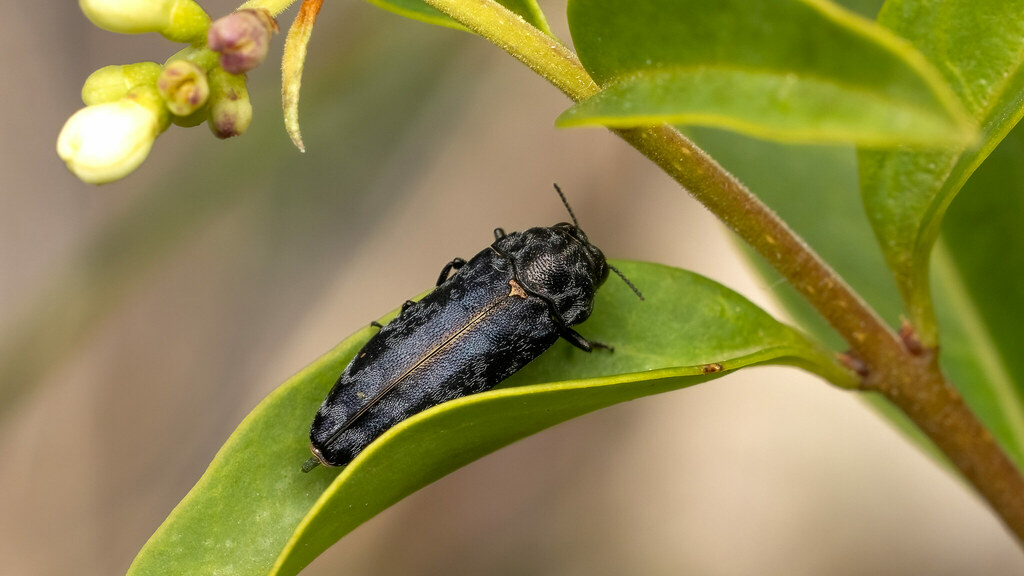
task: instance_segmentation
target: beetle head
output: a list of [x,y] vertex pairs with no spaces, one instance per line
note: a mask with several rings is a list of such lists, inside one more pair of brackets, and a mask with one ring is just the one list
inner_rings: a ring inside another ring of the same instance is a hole
[[573,223],[562,222],[553,226],[554,229],[563,232],[583,246],[587,261],[588,270],[596,288],[603,284],[607,278],[609,273],[609,267],[605,257],[601,250],[591,243],[586,235],[580,227]]
[[641,300],[645,300],[640,292],[625,275],[616,268],[608,264],[603,254],[597,247],[590,243],[588,238],[579,226],[578,222],[563,192],[556,183],[554,187],[572,220],[572,224],[566,223],[555,224],[555,229],[561,229],[569,233],[574,238],[583,244],[591,261],[591,266],[595,287],[600,286],[607,278],[609,270],[614,271],[637,296]]

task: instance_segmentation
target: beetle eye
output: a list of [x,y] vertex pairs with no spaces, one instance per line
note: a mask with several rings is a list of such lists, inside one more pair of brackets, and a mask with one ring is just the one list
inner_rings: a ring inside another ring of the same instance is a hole
[[571,236],[585,245],[590,245],[589,240],[585,233],[578,227],[570,223],[563,222],[555,225],[554,228],[563,230]]
[[588,251],[593,260],[596,264],[598,268],[597,273],[598,271],[597,277],[599,278],[598,285],[602,285],[609,275],[609,268],[605,257],[601,251],[595,246],[591,244],[588,244]]

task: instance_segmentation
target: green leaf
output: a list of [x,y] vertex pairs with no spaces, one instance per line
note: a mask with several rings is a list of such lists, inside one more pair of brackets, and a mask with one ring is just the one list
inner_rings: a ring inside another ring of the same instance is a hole
[[560,342],[500,388],[437,406],[392,428],[342,471],[321,468],[304,475],[298,469],[308,455],[308,428],[315,411],[345,365],[369,337],[372,329],[361,330],[277,389],[252,411],[218,453],[208,470],[148,542],[129,569],[130,576],[174,574],[294,575],[340,537],[397,501],[446,474],[512,442],[573,417],[620,402],[699,383],[747,365],[770,362],[799,365],[842,383],[846,377],[829,355],[798,332],[778,322],[734,292],[696,274],[652,264],[621,262],[616,265],[646,293],[644,303],[614,277],[599,292],[593,317],[578,328],[583,335],[616,346],[613,353],[597,352],[588,355]]
[[[416,20],[432,24],[458,29],[465,29],[445,14],[427,4],[422,0],[366,0],[369,2],[391,12]],[[548,35],[552,35],[543,12],[535,0],[495,0],[500,4],[524,18],[527,22]]]
[[933,262],[933,282],[942,337],[941,357],[944,370],[960,389],[968,388],[973,392],[969,403],[1020,467],[1024,469],[1024,356],[1019,353],[1024,337],[1024,245],[1024,126],[1017,126],[1004,140],[970,179],[946,216]]
[[835,3],[849,10],[867,18],[874,20],[885,0],[836,0]]
[[959,144],[973,137],[975,129],[940,76],[911,45],[871,22],[823,0],[648,0],[628,4],[617,0],[569,0],[569,21],[574,43],[582,62],[603,90],[562,114],[557,123],[562,126],[595,125],[630,127],[666,123],[722,127],[766,139],[821,143],[854,142],[868,146]]
[[936,65],[981,128],[981,136],[974,145],[942,151],[861,151],[860,158],[862,196],[871,223],[902,294],[910,318],[926,344],[935,344],[937,336],[928,283],[930,254],[939,232],[942,219],[949,204],[970,176],[1024,114],[1024,7],[1021,3],[1003,0],[889,0],[879,15],[880,23],[908,39]]

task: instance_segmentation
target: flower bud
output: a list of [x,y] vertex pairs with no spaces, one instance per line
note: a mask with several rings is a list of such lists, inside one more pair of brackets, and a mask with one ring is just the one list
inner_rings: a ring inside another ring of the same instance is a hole
[[90,21],[100,28],[114,32],[132,34],[158,32],[174,41],[193,42],[201,38],[209,26],[210,21],[204,10],[193,0],[79,0],[80,8]]
[[210,91],[208,123],[212,132],[216,137],[224,139],[239,135],[246,131],[252,119],[252,108],[248,95],[244,76],[230,74],[220,68],[213,68],[209,74]]
[[185,128],[189,128],[197,126],[207,121],[208,117],[208,109],[204,108],[200,108],[200,109],[188,116],[177,116],[173,115],[169,118],[173,124]]
[[220,64],[223,69],[232,74],[240,74],[259,66],[266,58],[271,37],[278,29],[276,22],[266,9],[242,9],[217,20],[211,25],[207,37],[208,47],[220,54]]
[[101,68],[92,73],[85,81],[82,91],[82,100],[87,105],[92,105],[116,101],[127,95],[129,91],[139,86],[148,85],[155,85],[162,68],[159,64],[152,62],[142,62],[126,65],[112,65]]
[[57,142],[57,153],[77,177],[86,183],[101,184],[117,180],[124,177],[138,167],[147,156],[159,131],[159,114],[150,107],[130,99],[116,101],[84,107],[70,117],[62,129]]
[[165,37],[172,41],[194,44],[201,43],[205,38],[211,23],[211,19],[204,9],[194,0],[176,0],[172,9],[170,24],[159,32]]
[[169,26],[174,5],[177,0],[79,0],[80,7],[87,18],[100,28],[113,32],[135,34],[133,33],[159,32]]
[[158,134],[166,130],[170,125],[170,114],[165,102],[159,93],[155,85],[146,85],[137,87],[132,90],[125,96],[124,100],[133,101],[145,107],[156,115]]
[[157,81],[157,88],[171,113],[177,116],[189,116],[205,105],[210,92],[206,75],[200,67],[186,60],[176,60],[168,64],[161,73]]

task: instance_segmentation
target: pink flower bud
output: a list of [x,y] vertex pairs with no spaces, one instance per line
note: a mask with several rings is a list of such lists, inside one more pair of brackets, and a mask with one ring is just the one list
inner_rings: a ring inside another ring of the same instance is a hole
[[216,20],[211,26],[208,33],[208,47],[220,54],[220,65],[226,71],[232,74],[240,74],[259,66],[266,58],[271,37],[278,29],[276,22],[266,9],[243,9]]

